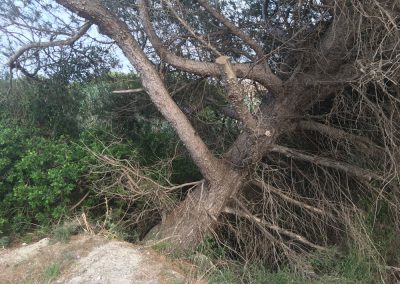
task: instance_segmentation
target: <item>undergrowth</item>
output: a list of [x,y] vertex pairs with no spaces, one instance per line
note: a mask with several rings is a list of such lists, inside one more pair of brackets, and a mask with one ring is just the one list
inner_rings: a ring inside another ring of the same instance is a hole
[[338,256],[336,248],[332,248],[322,254],[316,254],[308,259],[304,258],[304,262],[313,269],[307,276],[286,266],[282,266],[277,271],[271,271],[267,266],[258,264],[250,264],[244,265],[240,262],[236,263],[230,263],[227,267],[214,269],[208,274],[207,279],[208,283],[244,283],[265,284],[269,283],[274,284],[297,283],[299,284],[312,283],[318,284],[329,283],[375,283],[380,282],[379,275],[376,274],[376,269],[367,258],[361,256],[354,250],[348,252],[344,255]]
[[[197,268],[197,275],[203,275],[208,283],[251,283],[257,284],[270,283],[274,284],[295,283],[301,284],[310,283],[320,284],[329,283],[335,284],[344,283],[391,283],[395,278],[389,279],[385,279],[382,273],[384,267],[380,263],[376,255],[371,255],[363,254],[355,243],[349,243],[341,247],[335,246],[329,247],[324,250],[311,252],[301,258],[302,266],[302,270],[295,266],[291,266],[290,263],[282,263],[278,268],[272,269],[268,263],[264,263],[248,261],[244,259],[232,259],[232,248],[227,247],[220,244],[211,238],[205,238],[194,254],[189,256],[190,261],[195,264]],[[395,248],[387,247],[385,251],[386,253]],[[384,241],[385,237],[380,240]]]

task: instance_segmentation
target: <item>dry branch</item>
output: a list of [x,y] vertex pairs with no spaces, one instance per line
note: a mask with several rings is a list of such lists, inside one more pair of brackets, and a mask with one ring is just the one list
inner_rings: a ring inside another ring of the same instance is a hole
[[275,231],[276,233],[284,235],[303,244],[318,250],[324,250],[325,248],[321,246],[314,244],[306,239],[306,238],[302,236],[285,229],[282,228],[276,225],[270,223],[249,213],[246,213],[241,210],[226,207],[224,210],[225,213],[233,214],[243,218],[245,218],[251,221],[264,226],[271,230]]
[[118,94],[122,94],[137,93],[144,92],[144,89],[142,88],[135,88],[137,89],[133,89],[119,90],[115,90],[111,93]]
[[341,129],[336,128],[331,126],[316,122],[310,121],[300,121],[298,124],[301,129],[315,131],[332,138],[336,140],[347,140],[355,145],[360,147],[365,152],[371,152],[380,154],[384,153],[385,149],[372,141],[368,138],[352,134]]
[[360,168],[356,166],[343,162],[315,155],[306,154],[302,152],[282,146],[278,145],[273,145],[270,149],[270,151],[279,153],[291,158],[306,161],[314,164],[336,169],[344,172],[352,176],[364,179],[370,181],[373,179],[382,181],[386,178],[374,172]]
[[328,215],[328,212],[325,212],[325,211],[305,203],[295,199],[291,197],[286,194],[281,190],[266,183],[260,180],[252,180],[251,183],[260,188],[269,192],[271,192],[279,196],[286,201],[311,212],[314,213],[321,215]]

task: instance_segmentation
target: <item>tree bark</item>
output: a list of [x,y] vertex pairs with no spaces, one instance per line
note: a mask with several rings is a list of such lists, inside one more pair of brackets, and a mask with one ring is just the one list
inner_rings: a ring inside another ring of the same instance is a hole
[[238,192],[242,187],[246,178],[246,174],[242,172],[228,169],[221,173],[221,180],[208,183],[204,183],[198,186],[193,192],[189,193],[185,200],[167,216],[166,220],[162,223],[158,232],[158,238],[161,238],[174,245],[174,249],[179,251],[192,250],[203,240],[204,236],[214,229],[218,222],[219,217],[228,203]]

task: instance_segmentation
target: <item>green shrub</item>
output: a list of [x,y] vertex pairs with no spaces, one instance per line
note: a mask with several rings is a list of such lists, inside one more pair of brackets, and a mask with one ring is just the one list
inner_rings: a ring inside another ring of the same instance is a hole
[[[53,138],[43,137],[33,129],[29,130],[20,128],[11,128],[0,125],[0,229],[1,235],[7,235],[11,233],[22,233],[26,230],[38,225],[46,227],[57,221],[68,213],[68,208],[76,203],[90,190],[90,186],[98,177],[94,172],[89,175],[91,167],[98,162],[92,152],[106,154],[118,159],[140,160],[138,156],[138,146],[128,141],[119,139],[112,133],[102,129],[95,129],[83,131],[80,135],[79,140],[72,141],[66,137]],[[100,202],[97,196],[89,196],[82,205],[94,206]],[[117,208],[112,212],[118,212]]]
[[31,226],[33,224],[47,225],[54,220],[59,219],[66,211],[67,207],[70,203],[72,194],[77,188],[82,175],[88,171],[88,159],[86,151],[76,144],[63,141],[63,136],[59,139],[52,139],[34,136],[32,131],[0,127],[0,230],[4,232],[15,232]]
[[9,245],[10,241],[9,237],[8,236],[4,236],[0,238],[0,248],[5,248]]

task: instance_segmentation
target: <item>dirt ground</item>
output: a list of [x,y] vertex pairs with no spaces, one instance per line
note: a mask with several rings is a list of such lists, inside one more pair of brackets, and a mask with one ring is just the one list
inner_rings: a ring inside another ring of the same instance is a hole
[[26,284],[45,283],[61,283],[76,284],[80,283],[97,284],[164,283],[202,283],[189,277],[182,265],[161,255],[148,247],[137,246],[124,242],[107,240],[97,236],[82,235],[73,237],[68,243],[55,243],[47,238],[29,245],[23,245],[10,249],[0,250],[0,284],[15,284],[22,283]]

